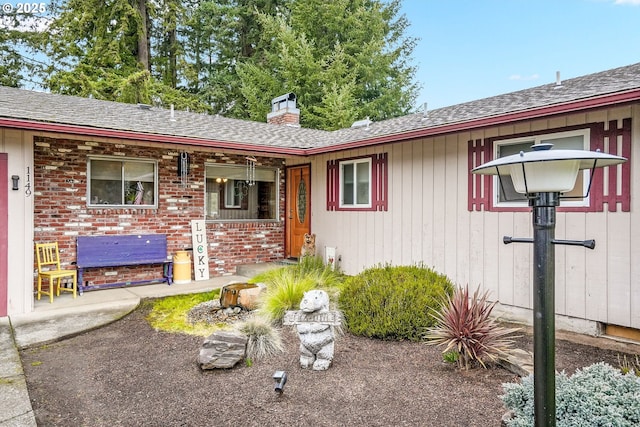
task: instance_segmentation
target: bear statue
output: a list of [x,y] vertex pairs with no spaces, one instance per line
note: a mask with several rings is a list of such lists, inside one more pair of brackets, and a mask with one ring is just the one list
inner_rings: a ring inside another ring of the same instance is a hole
[[[329,368],[333,359],[334,353],[334,325],[321,323],[311,321],[297,324],[296,326],[300,341],[300,363],[301,367],[306,369],[310,368],[314,370],[325,370]],[[322,290],[312,290],[305,293],[300,304],[300,311],[305,314],[310,314],[325,313],[329,311],[329,298],[327,293]]]

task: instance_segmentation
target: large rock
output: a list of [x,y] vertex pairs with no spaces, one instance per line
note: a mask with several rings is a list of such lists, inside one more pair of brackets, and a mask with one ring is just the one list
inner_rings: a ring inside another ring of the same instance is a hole
[[199,353],[198,362],[202,370],[221,369],[228,369],[232,368],[245,357],[248,338],[241,333],[228,331],[217,331],[205,339]]

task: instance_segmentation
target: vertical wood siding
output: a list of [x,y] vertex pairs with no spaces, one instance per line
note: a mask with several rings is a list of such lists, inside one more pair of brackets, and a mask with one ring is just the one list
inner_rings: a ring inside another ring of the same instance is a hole
[[[422,263],[447,275],[459,285],[479,286],[490,291],[491,298],[513,307],[532,308],[532,272],[533,252],[531,244],[502,244],[503,236],[532,237],[531,211],[509,212],[492,212],[469,209],[468,188],[472,181],[469,176],[468,140],[478,140],[601,122],[608,128],[613,124],[622,127],[624,118],[631,118],[632,136],[630,155],[631,206],[624,212],[620,201],[614,209],[608,207],[600,212],[557,212],[556,238],[573,240],[596,239],[595,250],[569,246],[556,246],[556,310],[558,314],[576,318],[640,328],[640,237],[640,186],[636,186],[640,164],[640,105],[612,109],[495,127],[482,130],[316,156],[312,158],[312,182],[313,230],[317,235],[318,248],[323,251],[325,246],[335,246],[342,260],[339,266],[348,274],[356,274],[366,268],[385,263],[396,265]],[[389,155],[389,211],[367,212],[342,212],[326,210],[326,179],[327,161],[384,152]],[[290,159],[287,164],[309,161]],[[605,185],[612,181],[605,177]]]

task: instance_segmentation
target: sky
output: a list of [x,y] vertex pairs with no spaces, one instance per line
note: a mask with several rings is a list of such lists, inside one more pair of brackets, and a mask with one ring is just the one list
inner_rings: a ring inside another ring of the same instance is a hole
[[422,88],[415,104],[418,110],[426,102],[429,110],[520,90],[555,82],[557,70],[563,80],[640,62],[640,0],[403,0],[402,10],[411,24],[406,34],[420,39],[413,53],[414,64],[418,67],[416,79]]
[[[425,102],[430,110],[555,82],[558,70],[563,80],[640,62],[640,0],[401,0],[402,6],[400,13],[405,14],[410,23],[405,35],[419,39],[411,57],[417,69],[415,77],[421,88],[415,103],[415,110],[421,110]],[[0,0],[0,8],[10,7],[16,8],[18,4],[35,6],[46,5],[51,1]]]

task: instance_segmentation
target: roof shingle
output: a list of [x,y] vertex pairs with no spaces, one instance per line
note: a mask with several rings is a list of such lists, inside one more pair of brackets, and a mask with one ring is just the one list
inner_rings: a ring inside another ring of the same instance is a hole
[[0,86],[0,118],[119,131],[202,140],[202,144],[214,146],[219,143],[247,145],[268,149],[272,148],[304,150],[325,147],[338,147],[345,144],[480,119],[499,116],[640,89],[640,63],[562,81],[559,86],[554,83],[429,111],[424,116],[422,112],[373,123],[365,127],[326,131],[270,124],[181,111],[176,111],[172,121],[170,111],[162,108],[143,109],[136,105],[24,90]]

